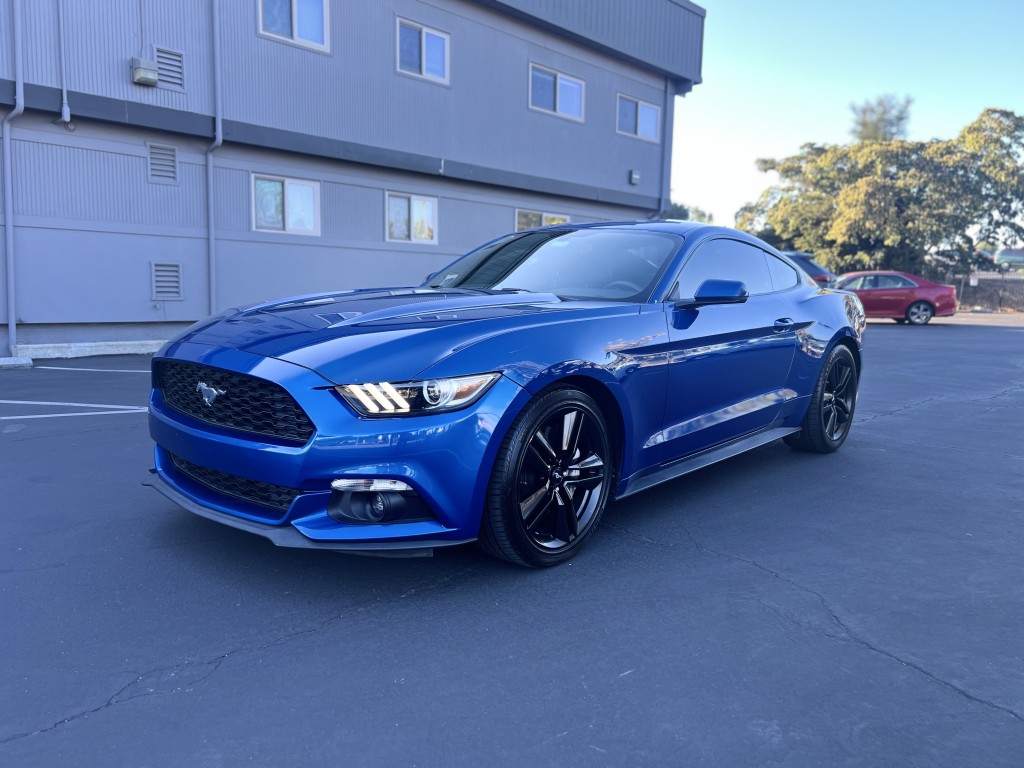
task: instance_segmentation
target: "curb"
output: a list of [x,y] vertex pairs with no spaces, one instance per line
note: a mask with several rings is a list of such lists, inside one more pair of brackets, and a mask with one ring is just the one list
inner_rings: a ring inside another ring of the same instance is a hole
[[21,356],[15,356],[13,357],[0,357],[0,369],[8,369],[31,368],[33,365],[33,361],[31,357]]
[[16,359],[28,360],[30,366],[32,359],[69,358],[105,355],[146,354],[154,354],[165,344],[165,340],[142,340],[140,341],[125,341],[15,345],[12,350]]

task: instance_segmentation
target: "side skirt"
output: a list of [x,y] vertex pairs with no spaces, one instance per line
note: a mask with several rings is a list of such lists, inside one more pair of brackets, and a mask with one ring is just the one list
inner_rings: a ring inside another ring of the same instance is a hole
[[771,428],[748,435],[716,447],[660,467],[649,473],[634,477],[627,481],[624,491],[615,498],[621,499],[673,479],[764,445],[800,431],[799,427]]

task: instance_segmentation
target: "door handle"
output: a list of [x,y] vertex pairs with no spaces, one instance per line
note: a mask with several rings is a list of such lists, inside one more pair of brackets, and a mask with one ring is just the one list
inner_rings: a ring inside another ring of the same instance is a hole
[[792,329],[794,325],[794,321],[790,317],[776,319],[772,330],[777,333],[787,331]]

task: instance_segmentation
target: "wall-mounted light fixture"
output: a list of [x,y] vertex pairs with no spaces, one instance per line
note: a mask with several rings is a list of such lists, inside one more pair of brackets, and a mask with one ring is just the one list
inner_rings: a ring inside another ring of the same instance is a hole
[[149,86],[154,86],[158,84],[159,77],[157,64],[154,60],[143,59],[139,57],[134,57],[131,62],[132,80],[134,84]]
[[629,175],[629,181],[630,185],[638,185],[640,182],[640,175],[638,171],[634,170],[630,170]]

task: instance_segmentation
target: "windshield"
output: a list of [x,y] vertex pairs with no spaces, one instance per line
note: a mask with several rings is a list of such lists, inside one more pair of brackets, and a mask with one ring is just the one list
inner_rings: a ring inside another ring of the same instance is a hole
[[469,254],[435,275],[428,285],[435,288],[461,288],[494,291],[551,293],[568,298],[637,302],[647,300],[672,257],[682,243],[682,238],[672,234],[638,230],[582,229],[532,232],[505,238]]

